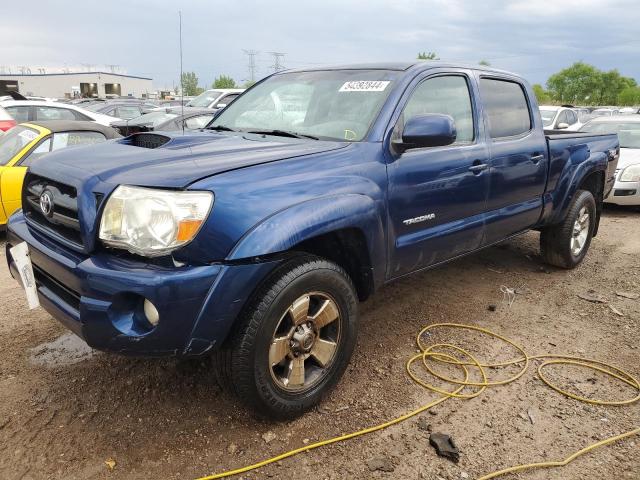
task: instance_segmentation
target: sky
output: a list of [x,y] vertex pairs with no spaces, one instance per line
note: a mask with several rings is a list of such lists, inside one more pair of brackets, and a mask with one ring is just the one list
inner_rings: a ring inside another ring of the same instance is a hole
[[604,70],[615,69],[640,81],[640,0],[505,0],[345,0],[285,1],[151,0],[106,1],[32,0],[27,9],[15,8],[3,9],[0,19],[0,65],[35,65],[55,67],[85,64],[118,64],[130,74],[154,78],[155,87],[170,87],[179,81],[178,9],[183,13],[183,69],[198,74],[201,87],[208,87],[219,74],[231,75],[238,83],[249,79],[248,58],[242,50],[256,50],[256,78],[272,73],[273,58],[268,52],[285,52],[282,62],[288,68],[362,62],[414,60],[420,51],[435,51],[442,60],[475,64],[484,58],[495,67],[520,73],[532,83],[544,83],[549,76],[576,61],[584,61]]

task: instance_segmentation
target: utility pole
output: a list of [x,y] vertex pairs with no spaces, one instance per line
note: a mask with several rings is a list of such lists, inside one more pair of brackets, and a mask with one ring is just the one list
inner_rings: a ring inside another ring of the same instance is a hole
[[271,67],[276,73],[280,71],[285,69],[284,65],[282,64],[283,58],[284,60],[285,53],[277,52],[267,52],[270,54],[274,57],[274,63]]
[[255,82],[255,73],[256,67],[255,58],[256,56],[259,52],[255,50],[251,50],[243,49],[243,51],[248,57],[248,61],[249,79],[252,83]]

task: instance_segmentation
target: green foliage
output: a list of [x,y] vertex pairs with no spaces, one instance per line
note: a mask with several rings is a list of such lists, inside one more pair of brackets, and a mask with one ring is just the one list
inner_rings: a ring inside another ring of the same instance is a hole
[[435,52],[419,52],[417,58],[419,60],[438,60],[440,59]]
[[617,104],[621,92],[628,88],[636,86],[636,81],[631,78],[622,76],[616,69],[606,72],[602,71],[591,65],[581,62],[577,62],[549,77],[547,84],[548,90],[552,99],[561,103],[604,105],[613,105]]
[[229,76],[223,75],[218,76],[220,77],[216,77],[212,85],[212,88],[219,89],[229,89],[236,88],[236,83],[234,79]]
[[636,86],[628,86],[619,93],[618,98],[617,105],[624,106],[635,106],[640,105],[640,87]]
[[483,59],[479,61],[479,65],[484,66],[491,66],[491,63],[488,61]]
[[541,105],[549,102],[550,98],[548,92],[544,89],[542,85],[538,84],[534,84],[532,87],[534,92],[537,99],[538,104]]
[[184,95],[189,96],[193,96],[197,95],[203,91],[202,89],[198,87],[198,78],[195,72],[184,72],[181,77],[181,83]]
[[250,81],[247,81],[243,84],[242,88],[247,89],[254,85],[257,82],[253,81],[249,80]]

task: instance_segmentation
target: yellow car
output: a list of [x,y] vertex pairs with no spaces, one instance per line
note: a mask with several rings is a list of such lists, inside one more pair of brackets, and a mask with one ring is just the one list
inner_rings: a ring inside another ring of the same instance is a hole
[[91,122],[81,121],[39,121],[20,124],[12,128],[0,137],[0,230],[5,228],[9,216],[21,207],[21,193],[23,180],[27,169],[30,163],[48,152],[68,147],[98,143],[111,139],[121,137],[114,129]]

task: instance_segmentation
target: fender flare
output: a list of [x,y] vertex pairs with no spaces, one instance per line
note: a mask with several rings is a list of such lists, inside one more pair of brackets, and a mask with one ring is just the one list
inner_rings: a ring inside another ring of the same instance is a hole
[[225,260],[229,261],[240,260],[273,254],[285,251],[306,240],[334,231],[350,228],[357,228],[363,233],[372,265],[386,265],[385,242],[385,234],[381,203],[364,194],[342,194],[321,197],[297,204],[275,213],[253,227],[238,241]]

